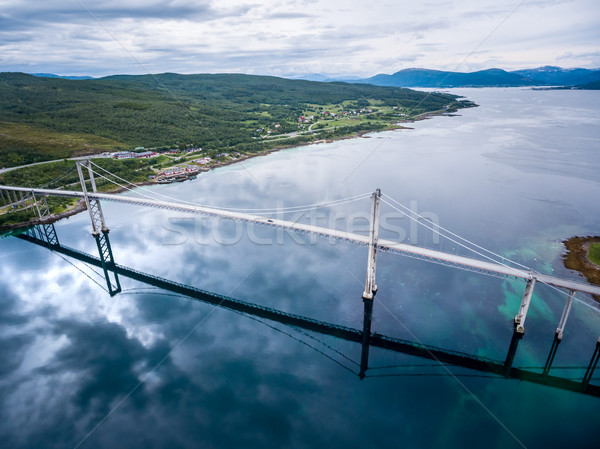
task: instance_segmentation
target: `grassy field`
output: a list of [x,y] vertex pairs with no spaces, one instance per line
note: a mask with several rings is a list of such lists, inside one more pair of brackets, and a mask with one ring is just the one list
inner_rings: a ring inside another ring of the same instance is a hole
[[590,246],[588,257],[592,263],[596,264],[596,265],[600,266],[600,242],[596,243],[591,243]]
[[60,133],[38,126],[20,123],[13,123],[1,122],[0,127],[0,160],[7,166],[14,166],[43,161],[104,152],[112,152],[124,148],[126,144],[110,139],[90,134],[64,132]]

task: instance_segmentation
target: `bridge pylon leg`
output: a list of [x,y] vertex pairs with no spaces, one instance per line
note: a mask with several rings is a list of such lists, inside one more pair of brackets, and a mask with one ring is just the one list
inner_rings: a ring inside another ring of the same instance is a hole
[[[94,194],[97,189],[90,161],[88,160],[82,161],[77,161],[76,165],[84,198],[90,217],[92,225],[92,234],[95,238],[108,288],[109,294],[113,296],[121,291],[120,281],[117,273],[113,271],[114,277],[114,286],[110,276],[110,270],[115,268],[115,264],[109,238],[109,230],[106,225],[102,209],[99,200],[89,196],[87,186],[88,181]],[[85,177],[83,168],[87,169],[88,178]]]
[[600,337],[596,343],[595,349],[592,358],[582,381],[584,387],[587,387],[590,381],[593,376],[594,372],[600,358]]
[[372,209],[370,225],[370,238],[368,254],[367,271],[367,275],[365,287],[362,298],[372,300],[377,290],[376,279],[376,257],[378,237],[379,227],[379,217],[381,192],[378,188],[372,195]]
[[[87,186],[87,182],[90,182],[93,194],[97,191],[96,185],[90,161],[86,160],[87,161],[77,161],[76,165],[81,185],[82,190],[88,211],[90,215],[92,226],[92,233],[94,236],[99,235],[101,231],[105,233],[109,231],[106,225],[99,199],[89,197]],[[87,168],[88,175],[88,179],[85,179],[82,167]]]
[[543,374],[544,376],[548,375],[555,357],[558,347],[561,341],[562,340],[558,338],[558,334],[556,334],[553,341],[550,351],[543,370]]
[[567,300],[560,319],[559,324],[556,330],[556,336],[558,340],[562,340],[565,326],[568,318],[571,307],[573,303],[575,293],[574,289],[569,291],[569,296]]
[[50,210],[48,205],[46,196],[44,195],[43,194],[39,200],[32,189],[31,194],[40,219],[41,219],[50,215]]
[[525,291],[518,314],[515,316],[514,323],[516,332],[523,334],[525,330],[524,325],[527,313],[529,308],[535,285],[536,281],[535,277],[532,276],[531,278],[527,280]]
[[[114,269],[116,267],[108,234],[108,230],[94,235],[99,253],[108,289],[110,296],[113,296],[122,291],[118,275]],[[114,286],[109,272],[113,271],[114,281]]]
[[506,358],[504,363],[505,377],[510,377],[510,373],[512,366],[516,353],[518,345],[520,341],[524,334],[519,333],[515,330],[514,330],[509,347]]
[[368,299],[363,299],[364,307],[363,325],[362,336],[361,357],[359,377],[361,380],[365,377],[368,367],[369,351],[369,347],[371,331],[372,315],[373,305],[373,301]]

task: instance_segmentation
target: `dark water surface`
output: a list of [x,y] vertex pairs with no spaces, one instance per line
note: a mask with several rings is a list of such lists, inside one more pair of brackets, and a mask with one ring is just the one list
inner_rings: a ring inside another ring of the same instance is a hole
[[[17,238],[0,239],[0,439],[2,447],[97,448],[128,447],[386,448],[465,447],[507,448],[598,447],[599,398],[455,367],[372,347],[366,379],[358,379],[361,345],[219,308],[121,277],[123,293],[109,297],[100,270]],[[203,174],[195,181],[152,188],[135,194],[161,194],[187,201],[224,207],[257,209],[295,206],[350,197],[382,188],[383,193],[489,249],[545,273],[582,279],[561,266],[562,240],[575,235],[600,234],[600,92],[538,91],[515,89],[455,89],[480,105],[455,117],[439,117],[413,124],[413,129],[288,150]],[[363,318],[362,294],[367,248],[242,224],[104,202],[116,263],[181,283],[310,318],[360,329]],[[504,361],[512,335],[512,322],[523,292],[524,282],[492,278],[390,254],[378,255],[378,293],[373,307],[373,332]],[[600,334],[600,311],[589,297],[579,295],[550,374],[581,380]],[[514,365],[542,372],[566,297],[545,286],[537,286],[527,320],[526,333],[517,350]],[[388,205],[382,204],[383,236],[460,254],[470,254],[445,238],[438,242],[429,230],[413,226]],[[333,208],[283,217],[359,231],[365,229],[371,201],[365,198]],[[86,213],[55,224],[61,243],[97,255]]]

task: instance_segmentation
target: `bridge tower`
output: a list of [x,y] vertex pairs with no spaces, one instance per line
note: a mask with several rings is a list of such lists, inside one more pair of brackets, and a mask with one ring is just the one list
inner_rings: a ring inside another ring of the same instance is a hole
[[[92,235],[99,235],[101,230],[104,234],[109,232],[109,230],[106,226],[101,206],[99,200],[95,198],[90,198],[88,194],[87,184],[89,181],[93,193],[97,193],[97,189],[90,161],[88,160],[76,162],[77,169],[85,202],[91,219],[92,227]],[[83,167],[85,167],[88,175],[88,179],[85,179]]]
[[380,189],[377,189],[372,195],[372,210],[370,224],[370,236],[367,266],[367,275],[365,287],[362,297],[365,300],[372,300],[377,290],[376,279],[376,258],[379,227],[380,202],[381,194]]
[[[91,164],[89,160],[76,162],[77,169],[85,202],[91,219],[92,229],[92,234],[95,238],[110,296],[113,296],[121,291],[121,288],[118,276],[114,270],[115,264],[111,246],[108,236],[109,230],[106,225],[99,199],[92,197],[88,194],[87,183],[89,182],[93,193],[97,193],[97,189]],[[113,272],[114,278],[114,286],[111,280],[109,268]],[[87,171],[88,178],[84,177]]]
[[364,306],[364,314],[361,346],[362,346],[359,378],[364,379],[368,367],[370,336],[371,338],[371,328],[373,304],[373,300],[374,296],[377,291],[376,278],[376,257],[379,227],[379,221],[381,192],[378,188],[372,195],[372,205],[370,225],[370,235],[367,266],[367,273],[365,289],[362,295]]
[[527,279],[525,291],[518,314],[515,316],[514,321],[515,330],[520,334],[524,334],[525,330],[524,325],[527,314],[530,304],[536,282],[535,276],[531,272],[531,277]]
[[39,226],[39,230],[42,240],[46,241],[50,248],[59,245],[59,243],[55,228],[53,223],[44,222],[44,219],[50,216],[51,214],[47,201],[46,195],[42,195],[39,200],[35,193],[32,189],[31,194],[39,217],[42,222]]

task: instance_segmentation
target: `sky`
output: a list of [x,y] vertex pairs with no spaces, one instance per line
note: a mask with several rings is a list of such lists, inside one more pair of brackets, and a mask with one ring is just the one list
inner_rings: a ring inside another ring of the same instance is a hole
[[413,67],[467,72],[489,68],[512,70],[550,65],[591,68],[600,68],[600,3],[596,0],[476,0],[460,1],[426,0],[420,1],[392,0],[54,0],[35,2],[28,0],[0,0],[0,71],[100,76],[120,73],[137,74],[170,72],[185,73],[248,73],[291,77],[309,74],[320,74],[333,77],[366,77]]

